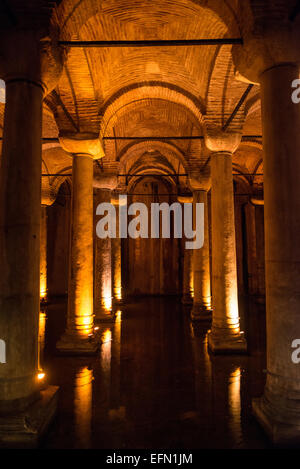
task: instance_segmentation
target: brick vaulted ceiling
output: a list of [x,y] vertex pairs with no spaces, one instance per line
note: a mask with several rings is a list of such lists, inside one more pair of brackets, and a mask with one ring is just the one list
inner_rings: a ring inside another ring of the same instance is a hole
[[[200,140],[159,142],[159,136],[203,135],[202,125],[205,119],[223,126],[248,86],[235,79],[230,45],[210,46],[95,48],[72,48],[68,49],[64,70],[57,87],[45,100],[43,137],[56,137],[60,131],[86,131],[99,132],[101,136],[121,136],[158,137],[155,144],[135,142],[123,141],[105,141],[105,161],[121,161],[128,171],[128,163],[124,162],[125,155],[136,164],[137,159],[151,150],[174,162],[177,171],[178,167],[189,169],[196,167],[200,170],[207,160],[207,154]],[[53,13],[53,21],[60,27],[60,40],[150,40],[227,38],[240,36],[236,10],[238,1],[233,0],[64,0],[56,3]],[[229,127],[243,129],[244,134],[261,134],[259,88],[254,86],[244,104]],[[257,148],[251,147],[248,153],[254,154]],[[186,160],[183,167],[178,154]],[[243,168],[248,166],[243,159]],[[37,0],[28,3],[39,4]],[[261,158],[260,151],[257,159]]]

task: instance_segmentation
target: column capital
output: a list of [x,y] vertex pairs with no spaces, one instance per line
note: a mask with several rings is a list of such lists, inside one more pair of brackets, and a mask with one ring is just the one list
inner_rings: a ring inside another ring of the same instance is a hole
[[240,2],[240,16],[243,45],[234,45],[232,49],[233,61],[236,68],[236,75],[239,80],[254,83],[259,83],[261,74],[268,69],[285,64],[296,64],[300,62],[299,42],[300,40],[300,16],[294,7],[294,12],[289,2],[281,2],[280,7],[273,4],[276,2],[265,2],[265,7],[260,7],[253,2],[246,2]]
[[63,149],[69,153],[76,155],[82,155],[89,156],[94,159],[99,159],[104,157],[104,152],[101,141],[99,135],[94,134],[82,133],[75,133],[73,134],[61,134],[59,138],[60,143]]
[[101,189],[113,190],[117,187],[118,183],[118,178],[116,174],[112,173],[105,173],[107,172],[99,173],[99,170],[94,176],[94,182],[93,184],[94,188]]
[[177,201],[184,204],[185,203],[193,203],[193,195],[191,194],[178,194],[177,199]]
[[45,95],[49,94],[56,86],[61,75],[65,56],[65,49],[57,44],[59,35],[57,30],[53,28],[49,31],[34,29],[29,29],[25,28],[15,28],[0,30],[0,73],[2,78],[8,83],[14,81],[24,81],[41,86]]
[[119,196],[122,195],[127,195],[127,194],[123,192],[125,191],[121,191],[117,190],[119,191],[113,191],[111,194],[111,201],[112,205],[117,206],[125,206],[126,204],[124,200],[120,202]]
[[214,153],[228,153],[232,154],[236,151],[241,141],[242,134],[238,132],[223,131],[223,130],[216,126],[210,125],[206,125],[204,128],[204,134],[205,144],[208,149],[209,150]]

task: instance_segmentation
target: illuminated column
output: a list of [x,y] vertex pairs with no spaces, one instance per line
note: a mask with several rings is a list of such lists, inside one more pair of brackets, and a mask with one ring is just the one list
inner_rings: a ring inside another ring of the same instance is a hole
[[[95,234],[95,262],[94,283],[95,287],[94,300],[94,304],[95,318],[96,322],[109,321],[114,320],[114,315],[112,311],[112,268],[111,249],[112,239],[109,237],[103,239],[99,238]],[[99,203],[111,203],[111,189],[98,189],[95,195],[95,210]]]
[[229,352],[246,352],[246,341],[240,331],[238,304],[236,253],[234,205],[232,166],[232,154],[238,146],[240,141],[240,135],[236,133],[213,132],[208,129],[206,133],[206,146],[213,152],[211,156],[212,202],[212,279],[213,301],[213,317],[211,331],[208,338],[210,350],[216,353]]
[[103,152],[99,138],[93,135],[75,134],[76,135],[60,137],[60,141],[64,149],[73,155],[71,220],[70,257],[68,299],[67,328],[57,345],[58,352],[69,354],[92,354],[96,352],[99,345],[93,336],[94,326],[93,301],[93,159],[102,158]]
[[186,305],[193,304],[194,288],[193,275],[193,250],[185,249],[185,237],[182,244],[183,254],[183,290],[182,303]]
[[41,72],[46,70],[48,64],[42,63],[38,31],[31,31],[25,28],[10,28],[0,42],[1,54],[0,74],[6,83],[6,97],[0,177],[0,263],[1,267],[0,286],[0,338],[5,344],[6,353],[5,362],[0,364],[0,445],[23,444],[36,445],[40,435],[48,426],[56,410],[57,398],[57,388],[48,386],[42,392],[38,380],[38,338],[40,295],[39,289],[40,265],[41,172],[42,102],[49,83]]
[[291,346],[294,339],[300,339],[300,324],[299,320],[300,302],[299,290],[300,276],[300,245],[299,241],[300,225],[300,194],[299,190],[300,170],[299,152],[300,146],[300,104],[294,104],[291,99],[291,82],[300,75],[298,65],[284,64],[266,71],[260,76],[261,89],[264,156],[264,196],[265,242],[266,294],[267,322],[267,379],[264,396],[253,404],[254,413],[275,442],[300,442],[300,387],[299,364],[293,363],[291,356],[294,349]]
[[[94,231],[94,249],[95,253],[94,260],[95,264],[94,275],[94,302],[95,322],[109,322],[114,320],[114,314],[112,310],[112,239],[109,237],[102,239],[97,236],[95,228]],[[98,176],[96,181],[94,181],[95,193],[94,208],[96,214],[96,209],[99,204],[104,203],[111,204],[111,191],[117,186],[117,178],[115,174],[103,173],[102,175]],[[96,222],[101,219],[97,217]]]
[[[193,250],[187,249],[185,247],[185,243],[187,240],[183,235],[182,244],[181,242],[183,257],[183,273],[182,278],[183,276],[182,301],[181,299],[182,304],[187,305],[193,304],[194,289],[193,274]],[[183,203],[181,204],[188,203],[193,203],[193,197],[186,195],[179,195],[178,198],[178,202]]]
[[41,214],[40,237],[40,297],[41,301],[46,301],[47,297],[47,217],[46,206],[41,205]]
[[290,16],[289,2],[282,3],[281,17],[266,8],[265,17],[260,16],[259,22],[264,21],[265,27],[262,33],[245,37],[244,45],[234,48],[234,59],[239,75],[260,85],[262,112],[264,185],[265,268],[266,290],[267,378],[263,397],[253,401],[253,412],[274,443],[298,446],[300,437],[300,380],[298,359],[300,352],[292,347],[293,340],[300,339],[300,323],[299,319],[300,303],[299,287],[300,281],[300,245],[299,241],[300,225],[300,163],[299,156],[300,142],[299,63],[299,15]]
[[194,300],[191,315],[192,320],[204,320],[211,319],[211,296],[210,273],[209,242],[208,212],[207,195],[207,190],[194,190],[193,193],[194,213],[195,211],[195,203],[202,203],[204,206],[204,243],[202,248],[193,250],[193,267],[194,289]]
[[111,197],[111,203],[115,206],[116,214],[116,231],[117,237],[111,239],[111,250],[112,272],[112,287],[113,305],[122,305],[122,284],[121,261],[121,239],[119,236],[119,198]]

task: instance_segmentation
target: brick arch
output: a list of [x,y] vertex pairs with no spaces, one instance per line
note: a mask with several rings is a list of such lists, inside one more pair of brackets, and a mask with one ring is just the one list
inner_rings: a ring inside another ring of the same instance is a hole
[[[100,14],[105,10],[102,5],[104,1],[88,0],[56,0],[56,8],[53,15],[55,20],[59,23],[65,38],[69,38],[77,34],[78,30],[92,17]],[[228,30],[229,34],[239,35],[239,29],[237,15],[232,3],[227,0],[195,0],[191,0],[187,2],[182,2],[179,0],[167,1],[168,7],[172,12],[186,10],[186,14],[198,13],[201,14],[205,13],[209,16],[208,21],[213,17],[217,18],[220,23]],[[128,9],[128,0],[117,0],[114,7],[116,16],[121,14],[123,9]],[[148,13],[148,2],[144,2],[144,11],[146,16]],[[165,2],[161,0],[157,4],[160,5]]]
[[175,158],[182,165],[186,172],[188,172],[189,166],[184,154],[174,145],[170,143],[161,141],[160,140],[154,141],[145,140],[141,142],[131,144],[127,148],[123,150],[120,156],[120,173],[124,170],[125,164],[128,160],[136,158],[149,151],[150,150],[154,150],[162,154],[166,159]]
[[136,86],[129,89],[125,89],[123,93],[120,93],[105,106],[102,111],[102,117],[100,133],[101,136],[107,136],[107,129],[115,124],[119,116],[130,111],[143,103],[147,105],[154,100],[161,100],[173,104],[181,105],[190,115],[193,122],[200,128],[203,121],[203,114],[198,104],[189,96],[170,87],[158,85],[146,85]]
[[[227,120],[238,103],[244,92],[246,91],[248,84],[236,79],[235,69],[232,58],[232,46],[224,45],[217,50],[211,71],[206,94],[206,110],[205,121],[220,127],[224,126]],[[241,131],[246,117],[253,104],[257,102],[258,87],[254,86],[232,121],[228,128],[232,131]]]
[[47,174],[58,174],[58,176],[46,176],[42,177],[41,191],[42,197],[42,205],[52,205],[55,201],[60,187],[65,181],[71,179],[66,174],[72,173],[72,161],[68,154],[63,151],[59,143],[49,143],[43,145],[42,152],[42,173]]

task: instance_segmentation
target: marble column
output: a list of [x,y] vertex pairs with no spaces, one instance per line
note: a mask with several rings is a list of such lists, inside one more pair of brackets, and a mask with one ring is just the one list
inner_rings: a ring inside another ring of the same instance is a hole
[[[187,249],[185,248],[185,244],[187,240],[184,235],[184,229],[183,231],[183,236],[181,245],[183,261],[183,266],[182,279],[183,283],[182,288],[182,297],[181,302],[185,305],[192,305],[193,303],[194,290],[193,267],[193,250]],[[193,197],[186,195],[181,195],[177,197],[179,202],[183,204],[188,203],[193,203]]]
[[[6,36],[1,38],[1,58],[0,73],[6,84],[6,97],[0,177],[0,263],[1,267],[0,286],[0,341],[5,344],[5,356],[0,365],[0,447],[23,444],[35,447],[40,436],[47,428],[55,413],[57,405],[57,387],[43,385],[42,390],[38,372],[38,339],[40,296],[39,288],[40,272],[40,233],[41,201],[42,103],[47,86],[41,72],[47,68],[46,63],[41,64],[41,56],[37,32],[25,28],[14,32],[8,31]],[[36,65],[32,68],[31,61]]]
[[[98,323],[114,321],[115,317],[112,305],[113,295],[112,246],[114,241],[112,237],[98,238],[96,230],[96,225],[100,219],[97,215],[95,219],[94,240],[94,250],[95,254],[94,259],[94,303],[95,321]],[[117,178],[115,174],[102,172],[102,174],[98,174],[97,178],[94,182],[95,192],[94,203],[95,213],[98,205],[102,203],[111,204],[111,195],[117,184]]]
[[117,307],[122,305],[122,283],[121,260],[121,239],[119,236],[119,200],[115,197],[111,197],[111,203],[115,206],[116,214],[116,238],[111,238],[111,246],[112,280],[112,289],[113,305]]
[[194,296],[193,307],[191,313],[192,320],[211,320],[211,293],[210,270],[209,243],[208,211],[207,196],[207,190],[193,190],[193,204],[202,203],[204,206],[204,243],[202,248],[193,250],[193,267],[194,289]]
[[72,136],[62,136],[60,141],[64,149],[73,155],[72,182],[71,223],[69,272],[67,329],[57,344],[57,348],[60,353],[85,355],[95,353],[100,346],[94,334],[93,289],[93,217],[94,213],[93,200],[93,160],[104,156],[99,138],[95,135],[77,134]]
[[[95,288],[94,301],[95,318],[96,322],[114,321],[114,314],[112,308],[112,239],[108,237],[102,239],[95,236],[95,244],[94,248],[95,252],[95,256],[94,261],[95,261],[94,284]],[[95,192],[95,210],[99,203],[111,203],[111,189],[97,189]]]
[[265,246],[267,333],[267,379],[263,397],[254,401],[253,406],[254,413],[275,443],[289,444],[294,443],[299,444],[300,436],[300,384],[299,365],[292,360],[293,349],[292,344],[295,339],[300,339],[300,323],[299,319],[300,303],[299,287],[300,279],[300,245],[299,241],[300,231],[300,162],[298,153],[300,148],[300,106],[291,101],[291,82],[300,75],[298,65],[282,64],[265,71],[260,77],[261,90],[264,158],[264,205],[265,227]]
[[238,304],[236,253],[234,205],[232,167],[232,154],[236,149],[240,141],[240,135],[206,130],[205,141],[208,149],[212,151],[211,158],[211,177],[212,183],[211,206],[212,232],[212,278],[213,306],[212,327],[208,337],[209,346],[211,351],[217,353],[246,352],[246,341],[240,330],[240,322]]
[[41,214],[40,237],[40,299],[44,304],[47,300],[47,217],[46,206],[42,205],[41,208]]

